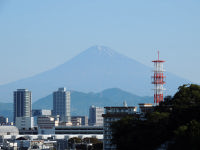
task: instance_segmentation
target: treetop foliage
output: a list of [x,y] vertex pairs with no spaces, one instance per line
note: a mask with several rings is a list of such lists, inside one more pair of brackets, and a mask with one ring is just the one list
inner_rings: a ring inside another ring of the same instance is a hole
[[194,150],[200,150],[200,86],[195,84],[186,84],[179,87],[177,92],[173,97],[169,96],[165,97],[164,102],[161,102],[159,106],[156,106],[153,112],[146,115],[146,120],[139,120],[135,118],[127,117],[119,121],[112,124],[112,129],[113,143],[116,144],[119,150],[128,149],[134,148],[138,150],[148,149],[149,150],[153,150],[158,148],[164,144],[166,149],[171,150],[178,149],[182,149],[186,148]]

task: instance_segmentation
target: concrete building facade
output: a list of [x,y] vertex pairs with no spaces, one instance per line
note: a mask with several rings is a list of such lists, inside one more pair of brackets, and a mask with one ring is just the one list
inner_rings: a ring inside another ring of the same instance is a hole
[[102,115],[104,112],[104,108],[103,107],[99,107],[91,106],[89,109],[89,125],[92,126],[102,126],[103,124],[103,119]]
[[33,118],[35,116],[51,116],[52,115],[52,111],[47,109],[34,109],[32,110],[32,114]]
[[55,126],[58,126],[59,124],[59,120],[56,120],[54,117],[50,116],[38,116],[37,120],[38,128],[38,133],[41,134],[55,134]]
[[153,112],[154,108],[153,104],[149,103],[140,103],[139,106],[139,112],[142,114],[150,113]]
[[104,130],[103,149],[106,150],[116,150],[116,145],[115,145],[111,143],[112,137],[111,127],[110,127],[113,122],[117,121],[126,116],[131,116],[136,114],[137,108],[138,107],[129,107],[125,106],[123,107],[105,107],[105,114],[103,114],[104,122]]
[[37,126],[37,120],[39,116],[51,116],[52,114],[52,110],[44,109],[33,109],[32,111],[32,115],[34,118],[34,125]]
[[71,116],[71,120],[75,120],[77,118],[81,118],[81,124],[79,125],[84,126],[88,126],[88,116]]
[[83,120],[79,117],[71,117],[71,120],[72,126],[81,126],[81,120]]
[[58,91],[53,92],[53,115],[55,116],[59,115],[60,116],[60,120],[64,122],[69,122],[71,121],[70,114],[70,91],[66,91],[66,88],[59,88]]
[[19,135],[19,131],[18,128],[17,128],[14,126],[0,126],[0,136],[11,135],[11,136],[14,135]]
[[103,135],[103,126],[58,126],[56,127],[55,128],[55,134],[59,134],[64,135],[62,134],[70,135],[74,134],[75,135]]
[[14,106],[14,122],[16,121],[16,117],[31,117],[32,101],[32,97],[31,92],[26,89],[17,89],[17,91],[14,91],[14,104],[13,102]]
[[34,126],[34,118],[32,117],[16,117],[16,122],[15,123],[16,127],[20,130],[28,130],[33,128]]

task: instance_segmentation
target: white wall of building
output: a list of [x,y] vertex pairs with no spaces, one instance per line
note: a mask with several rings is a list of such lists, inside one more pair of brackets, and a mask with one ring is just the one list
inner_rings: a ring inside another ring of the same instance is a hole
[[103,119],[102,114],[104,114],[104,108],[103,107],[99,107],[91,106],[89,109],[89,125],[94,126],[102,126],[103,124]]
[[16,124],[15,122],[16,127],[20,130],[21,129],[27,129],[28,131],[29,128],[33,128],[34,126],[34,118],[32,117],[16,117]]

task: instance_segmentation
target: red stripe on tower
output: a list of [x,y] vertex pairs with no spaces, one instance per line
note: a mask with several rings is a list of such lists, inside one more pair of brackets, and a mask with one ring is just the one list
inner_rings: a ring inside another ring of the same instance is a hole
[[158,59],[156,60],[151,61],[154,63],[154,71],[153,69],[154,75],[152,76],[153,82],[152,80],[152,84],[154,84],[154,103],[159,104],[162,100],[163,102],[163,93],[164,89],[163,86],[165,83],[164,79],[167,77],[163,75],[164,72],[163,67],[163,63],[166,61],[162,60],[159,60],[159,50],[158,53]]

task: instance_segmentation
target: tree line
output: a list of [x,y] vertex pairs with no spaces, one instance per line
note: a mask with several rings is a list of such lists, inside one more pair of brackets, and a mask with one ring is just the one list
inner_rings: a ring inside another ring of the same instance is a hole
[[137,117],[126,117],[118,121],[113,123],[111,127],[112,129],[112,143],[117,145],[118,150],[154,150],[161,148],[168,150],[175,150],[179,149],[184,150],[184,149],[193,150],[200,150],[200,86],[195,84],[187,84],[179,87],[178,90],[174,96],[169,96],[165,97],[164,102],[159,103],[159,106],[155,106],[153,112],[145,114],[145,120]]

